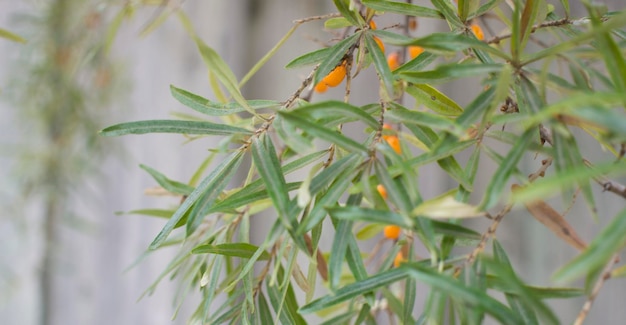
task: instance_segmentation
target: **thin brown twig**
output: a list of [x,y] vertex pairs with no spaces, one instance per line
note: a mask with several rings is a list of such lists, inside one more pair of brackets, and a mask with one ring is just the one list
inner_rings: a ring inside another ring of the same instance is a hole
[[[587,20],[587,18],[583,18],[575,20],[571,20],[567,18],[557,20],[544,22],[540,24],[533,26],[530,33],[534,33],[537,30],[543,28],[552,27],[556,27],[566,25],[578,24],[583,22]],[[512,36],[511,32],[506,34],[500,35],[495,36],[485,42],[489,44],[498,43],[503,40],[511,37]]]
[[341,14],[339,13],[329,13],[329,14],[313,16],[308,17],[300,19],[295,20],[291,21],[295,24],[300,24],[311,21],[337,17],[341,17]]
[[592,306],[595,299],[606,281],[611,278],[611,272],[614,265],[619,261],[619,257],[616,254],[611,260],[605,267],[602,272],[599,279],[598,279],[586,301],[582,307],[576,319],[573,324],[576,325],[582,325],[590,310]]
[[[601,186],[602,186],[604,191],[611,192],[626,199],[626,186],[617,182],[613,181],[601,176],[592,178]],[[589,168],[593,168],[593,166],[588,160],[584,159],[583,161],[585,165],[589,167]]]

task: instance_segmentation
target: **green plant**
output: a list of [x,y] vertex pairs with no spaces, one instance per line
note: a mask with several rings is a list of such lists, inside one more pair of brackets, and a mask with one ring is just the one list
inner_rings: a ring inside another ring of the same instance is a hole
[[[168,120],[121,123],[102,130],[104,136],[159,132],[225,137],[188,183],[172,180],[155,170],[144,167],[164,189],[185,198],[177,209],[138,211],[169,219],[150,246],[152,250],[168,245],[180,245],[180,252],[163,274],[177,276],[202,293],[202,301],[192,317],[196,323],[305,323],[303,316],[315,312],[329,323],[374,323],[382,310],[403,323],[480,323],[487,315],[504,324],[556,324],[560,322],[544,300],[589,295],[575,322],[582,323],[600,288],[609,277],[624,274],[624,268],[612,269],[626,240],[626,209],[611,218],[610,223],[587,245],[565,218],[542,199],[560,193],[566,200],[579,191],[594,216],[596,211],[592,182],[598,182],[618,200],[626,198],[626,189],[606,176],[625,174],[626,120],[622,112],[626,101],[626,64],[624,57],[626,11],[606,12],[602,7],[583,0],[589,16],[570,18],[569,0],[553,5],[541,0],[515,1],[431,0],[432,7],[381,0],[333,0],[339,13],[295,21],[295,26],[240,82],[218,54],[194,34],[190,23],[180,14],[209,70],[217,103],[173,86],[170,92],[178,101],[212,120],[194,121]],[[582,253],[555,273],[553,279],[562,282],[586,277],[586,288],[535,287],[522,281],[498,241],[493,238],[498,226],[516,203],[524,203],[529,213]],[[332,45],[295,58],[286,68],[314,66],[310,74],[287,100],[247,100],[239,88],[266,62],[301,23],[322,20],[328,29],[340,29],[342,38]],[[425,199],[417,183],[420,166],[436,163],[458,186],[433,198]],[[351,98],[366,90],[352,88],[351,79],[364,69],[374,69],[378,77],[380,101],[360,106],[351,105]],[[361,251],[358,242],[386,226],[401,227],[403,236],[390,236],[393,246],[384,254]],[[455,80],[480,83],[481,87],[463,106],[436,88]],[[344,78],[326,79],[346,69],[344,100],[314,101],[312,86],[337,86]],[[271,229],[262,243],[250,244],[250,222],[263,210],[273,216]],[[417,20],[445,20],[451,31],[414,38],[410,33]],[[485,156],[499,164],[484,190],[474,185]],[[577,142],[586,133],[607,151],[591,158]],[[372,18],[396,13],[401,28],[375,28]],[[492,224],[485,229],[471,229],[461,224],[464,218],[488,218]],[[384,51],[388,46],[397,46],[399,67],[390,70]],[[519,165],[523,157],[537,157],[535,170],[527,177]],[[317,248],[321,237],[333,238],[330,255]],[[484,36],[481,26],[500,26],[504,32]],[[362,129],[361,138],[350,137],[341,131],[345,127]],[[313,291],[320,278],[330,291],[321,295]],[[242,183],[229,187],[237,171],[248,175]],[[286,176],[301,169],[307,176],[288,182]],[[429,285],[431,291],[416,293],[417,281]],[[224,158],[204,177],[206,167],[218,157]],[[223,297],[218,313],[210,313],[218,295]],[[426,306],[415,306],[417,294],[425,296]],[[425,259],[416,257],[417,244],[427,252]],[[469,244],[475,247],[467,254],[456,247]],[[329,233],[321,225],[327,219],[335,229]],[[502,292],[506,301],[495,298],[492,291]],[[492,240],[492,254],[482,254]],[[305,298],[296,299],[296,290],[303,290]],[[497,149],[496,142],[510,145],[507,149]],[[392,284],[400,287],[400,293],[387,288]],[[549,69],[556,62],[566,69]],[[513,191],[509,198],[507,187],[514,182]],[[307,256],[307,263],[300,263],[298,256]],[[416,100],[412,108],[405,97]],[[318,140],[328,144],[321,151]],[[377,258],[378,265],[367,264]]]

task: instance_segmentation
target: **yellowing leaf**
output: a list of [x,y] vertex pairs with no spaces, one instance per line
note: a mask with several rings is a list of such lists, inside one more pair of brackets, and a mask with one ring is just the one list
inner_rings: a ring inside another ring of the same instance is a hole
[[444,218],[468,218],[484,216],[484,212],[480,211],[476,206],[471,205],[457,201],[454,198],[455,192],[448,192],[446,194],[424,202],[418,206],[413,211],[414,215],[437,219]]

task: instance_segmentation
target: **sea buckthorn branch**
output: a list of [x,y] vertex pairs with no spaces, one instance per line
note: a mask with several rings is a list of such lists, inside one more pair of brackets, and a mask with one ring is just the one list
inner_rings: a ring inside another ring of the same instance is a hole
[[313,16],[308,17],[300,19],[293,20],[292,22],[295,24],[300,24],[316,20],[320,20],[330,18],[340,17],[343,16],[339,13],[329,13],[329,14]]
[[614,265],[619,262],[619,256],[616,254],[607,264],[603,270],[599,278],[595,284],[591,292],[586,301],[583,305],[578,315],[573,324],[576,325],[582,325],[590,310],[596,298],[603,286],[605,282],[611,278],[611,273]]

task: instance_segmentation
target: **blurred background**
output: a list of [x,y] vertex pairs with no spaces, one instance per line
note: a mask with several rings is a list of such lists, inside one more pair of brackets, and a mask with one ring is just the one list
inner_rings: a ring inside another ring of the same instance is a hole
[[[332,1],[304,0],[237,0],[138,1],[135,12],[122,16],[124,1],[70,0],[28,1],[0,0],[0,26],[25,38],[26,44],[0,39],[0,190],[0,324],[183,324],[197,303],[193,295],[177,310],[177,282],[164,278],[152,295],[139,299],[165,268],[177,250],[167,249],[146,255],[146,248],[164,224],[163,219],[119,213],[143,208],[172,207],[180,198],[147,196],[143,192],[156,184],[137,164],[145,164],[176,180],[187,181],[214,145],[212,138],[188,142],[183,136],[158,134],[115,138],[99,138],[96,131],[111,124],[134,120],[171,118],[174,112],[190,113],[169,95],[170,84],[213,99],[205,68],[195,45],[173,13],[180,8],[189,16],[199,36],[225,59],[240,79],[287,32],[295,19],[335,12]],[[549,275],[575,255],[575,251],[557,239],[521,209],[506,217],[497,234],[523,279],[535,285],[552,285]],[[315,48],[332,37],[323,31],[321,20],[302,25],[273,59],[242,89],[245,96],[252,99],[286,99],[300,84],[309,71],[282,69],[290,60]],[[623,280],[615,279],[602,290],[586,323],[590,324],[619,324],[625,317]],[[614,215],[624,208],[624,203],[596,188],[600,219],[596,224],[580,201],[567,217],[588,240]],[[453,182],[431,165],[420,170],[420,186],[428,198],[453,187]],[[374,71],[367,71],[354,82],[352,100],[356,105],[378,101]],[[564,324],[573,321],[584,298],[551,302]],[[465,105],[479,85],[447,85],[439,89]],[[431,21],[421,22],[415,37],[448,28],[443,23]],[[379,28],[396,24],[398,16],[386,15],[377,19]],[[343,98],[340,86],[318,97],[322,98]],[[612,11],[623,8],[620,0],[604,0]],[[493,172],[493,164],[484,159],[485,178]],[[528,158],[525,170],[533,171],[539,162]],[[574,16],[580,17],[585,11],[572,1]],[[259,222],[257,238],[260,242],[265,232]],[[477,222],[474,229],[486,229],[489,223]],[[423,308],[419,301],[415,312]],[[557,198],[556,207],[564,202]]]

